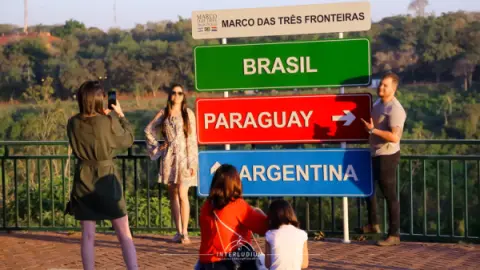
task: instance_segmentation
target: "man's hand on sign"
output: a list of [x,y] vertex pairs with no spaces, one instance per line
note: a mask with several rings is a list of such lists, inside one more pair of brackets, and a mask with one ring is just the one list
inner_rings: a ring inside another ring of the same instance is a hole
[[361,119],[365,126],[365,129],[368,131],[372,130],[374,127],[373,120],[374,119],[370,118],[370,122],[367,122],[363,119]]
[[371,117],[370,122],[367,122],[363,119],[361,119],[365,126],[365,128],[371,135],[375,135],[389,142],[398,143],[400,140],[400,136],[398,135],[402,132],[400,132],[400,127],[397,126],[392,129],[392,131],[385,131],[377,129],[376,130],[373,123],[373,119]]

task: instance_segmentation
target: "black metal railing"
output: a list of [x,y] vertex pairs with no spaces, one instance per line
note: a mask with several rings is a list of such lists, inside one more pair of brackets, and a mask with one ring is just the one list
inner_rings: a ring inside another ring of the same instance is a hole
[[[480,233],[480,140],[403,140],[402,158],[397,170],[397,191],[401,206],[401,234],[408,237],[436,241],[461,239],[471,241],[478,241]],[[75,159],[68,155],[67,141],[47,142],[11,142],[0,142],[1,178],[0,229],[57,230],[79,230],[79,223],[70,216],[63,214],[68,199],[71,186]],[[168,194],[166,188],[157,182],[158,168],[158,161],[151,161],[145,153],[143,141],[135,141],[134,146],[123,153],[118,153],[115,161],[121,176],[132,230],[159,231],[173,231],[173,221],[170,217]],[[294,206],[303,228],[309,232],[322,231],[328,233],[341,233],[343,229],[342,216],[342,198],[313,198],[293,197],[289,198]],[[361,198],[349,198],[349,224],[351,229],[362,226],[366,221],[366,209]],[[196,188],[190,189],[191,217],[189,227],[194,231],[199,229],[199,210],[204,200],[196,195]],[[248,202],[265,209],[272,198],[249,198]],[[387,226],[385,200],[380,204],[384,231]],[[112,226],[107,220],[99,223],[99,229],[108,229]],[[412,154],[432,151],[435,144],[441,154]]]

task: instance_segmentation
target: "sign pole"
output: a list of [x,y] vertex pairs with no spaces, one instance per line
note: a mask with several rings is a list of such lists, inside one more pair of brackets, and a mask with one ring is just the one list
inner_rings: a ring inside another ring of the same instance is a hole
[[[350,243],[349,234],[349,218],[348,203],[348,199],[347,197],[343,197],[343,226],[344,236],[343,243]],[[343,85],[340,89],[340,94],[344,94],[345,93]],[[342,142],[341,144],[341,148],[346,148],[346,142]],[[343,32],[339,32],[339,39],[343,39]]]
[[[227,38],[222,38],[222,43],[223,45],[227,44]],[[224,91],[224,98],[228,98],[229,96],[229,95],[228,91]],[[225,144],[225,150],[230,150],[230,144]]]

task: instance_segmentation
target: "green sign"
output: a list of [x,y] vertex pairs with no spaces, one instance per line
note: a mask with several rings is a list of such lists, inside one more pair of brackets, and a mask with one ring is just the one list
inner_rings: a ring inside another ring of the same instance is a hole
[[370,43],[368,39],[341,39],[337,40],[254,44],[228,45],[199,46],[194,49],[195,67],[195,84],[197,91],[226,91],[230,90],[300,88],[353,86],[362,86],[369,85],[371,80],[371,64]]

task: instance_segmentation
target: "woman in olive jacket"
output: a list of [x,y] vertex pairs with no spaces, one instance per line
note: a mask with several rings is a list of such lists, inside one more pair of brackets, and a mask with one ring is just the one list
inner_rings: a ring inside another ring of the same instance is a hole
[[109,116],[110,111],[104,109],[104,90],[98,81],[86,81],[79,89],[77,97],[80,112],[68,120],[67,133],[72,151],[78,161],[75,170],[74,179],[68,211],[69,213],[74,215],[76,220],[80,220],[82,229],[81,252],[84,269],[94,269],[95,262],[94,251],[94,243],[96,220],[111,220],[122,248],[124,259],[128,269],[137,269],[137,258],[132,236],[129,229],[127,212],[121,184],[113,162],[114,150],[129,148],[133,143],[134,138],[131,126],[125,117],[118,101],[116,106],[111,105],[118,117]]

